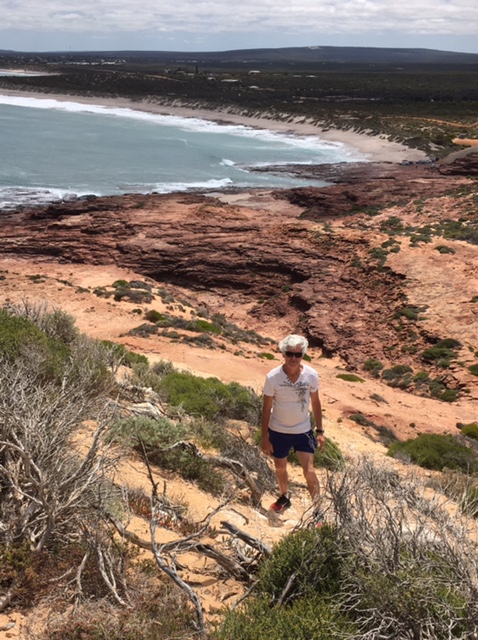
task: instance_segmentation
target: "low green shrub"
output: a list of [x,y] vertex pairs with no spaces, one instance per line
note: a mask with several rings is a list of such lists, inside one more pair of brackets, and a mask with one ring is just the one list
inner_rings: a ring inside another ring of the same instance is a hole
[[44,331],[49,338],[55,339],[68,345],[72,344],[79,337],[80,333],[76,325],[75,318],[69,314],[59,309],[54,310],[46,313],[39,318],[40,323],[39,328]]
[[145,315],[144,318],[150,322],[155,323],[165,318],[165,316],[161,313],[156,310],[148,310]]
[[188,430],[183,423],[174,422],[165,417],[159,420],[144,417],[129,417],[117,421],[112,427],[110,431],[110,438],[115,440],[126,446],[136,448],[140,443],[144,443],[147,447],[156,447],[161,448],[169,446],[179,441],[187,439],[189,435]]
[[69,346],[56,337],[50,337],[31,320],[25,317],[11,314],[4,309],[0,309],[0,356],[12,361],[21,356],[26,358],[31,357],[33,353],[37,354],[39,365],[38,373],[40,378],[51,379],[60,376],[61,372],[68,363],[72,351]]
[[413,371],[411,366],[398,364],[388,369],[384,369],[381,374],[382,380],[386,382],[390,387],[405,389],[411,385],[413,376]]
[[206,320],[202,319],[196,319],[188,322],[185,327],[188,330],[197,332],[201,333],[202,332],[208,332],[213,333],[218,335],[221,334],[221,329],[216,325]]
[[263,596],[259,597],[249,598],[244,605],[236,609],[225,611],[225,616],[221,625],[212,636],[212,640],[326,640],[356,637],[357,630],[352,623],[345,615],[341,614],[338,607],[332,602],[327,602],[315,595],[299,599],[290,604],[271,608],[268,598]]
[[211,463],[197,455],[193,449],[186,448],[181,445],[175,448],[168,448],[177,443],[189,439],[191,433],[184,423],[174,422],[166,418],[158,420],[142,417],[133,417],[120,420],[114,424],[109,437],[125,446],[129,446],[141,454],[146,454],[149,462],[165,470],[175,472],[185,479],[195,483],[203,490],[219,496],[225,489],[226,483],[224,476],[214,468]]
[[382,379],[389,380],[403,376],[405,374],[412,372],[412,368],[407,365],[403,365],[399,364],[392,367],[388,369],[385,369],[382,373]]
[[137,304],[148,304],[152,302],[154,298],[152,294],[149,290],[137,289],[131,288],[130,286],[124,287],[119,285],[115,290],[113,297],[115,301],[119,302],[125,299],[130,302]]
[[302,529],[292,533],[284,538],[275,546],[271,557],[262,564],[259,571],[257,589],[261,595],[267,595],[272,603],[276,603],[288,584],[293,574],[294,580],[288,592],[287,602],[302,596],[316,594],[326,594],[330,596],[340,591],[340,581],[343,563],[345,559],[338,551],[334,529],[328,525],[324,525],[319,529]]
[[229,442],[232,437],[228,430],[224,426],[224,424],[211,421],[201,418],[191,421],[190,430],[195,442],[205,449],[214,449],[218,450],[222,453],[227,447]]
[[123,279],[119,279],[114,282],[113,282],[111,286],[116,289],[122,287],[120,288],[124,288],[129,287],[129,283],[127,280]]
[[162,391],[166,394],[168,402],[175,407],[182,406],[185,412],[191,415],[201,416],[206,419],[229,418],[243,420],[253,423],[257,423],[260,414],[261,400],[253,391],[235,382],[226,384],[215,378],[201,378],[185,372],[173,372],[164,377],[161,385]]
[[434,346],[422,352],[421,357],[424,361],[436,364],[438,366],[445,368],[449,367],[452,360],[457,358],[457,354],[455,350],[461,347],[461,343],[453,338],[447,338],[440,341]]
[[0,355],[10,360],[14,360],[22,352],[34,347],[39,347],[48,351],[48,339],[45,333],[38,328],[33,322],[23,317],[12,315],[3,309],[0,309]]
[[110,350],[113,357],[117,359],[122,364],[128,367],[133,367],[134,365],[141,364],[148,365],[148,359],[146,356],[130,351],[123,345],[108,340],[104,340],[100,342],[106,348]]
[[430,378],[428,372],[424,371],[420,371],[413,376],[413,381],[416,383],[423,383],[429,380]]
[[456,349],[461,347],[462,343],[459,341],[453,338],[445,338],[438,342],[436,346],[442,348]]
[[427,362],[434,363],[438,366],[445,368],[449,367],[452,359],[456,359],[457,355],[454,350],[442,347],[437,346],[427,349],[421,353],[421,359]]
[[458,391],[454,389],[446,389],[439,395],[439,399],[445,402],[453,402],[457,400],[458,396]]
[[368,358],[364,363],[362,368],[366,371],[371,372],[374,377],[379,377],[379,372],[383,369],[383,365],[378,359],[374,358]]
[[459,469],[466,472],[474,472],[478,470],[478,458],[471,449],[457,441],[457,439],[450,435],[432,434],[422,434],[416,438],[393,443],[388,451],[388,455],[392,457],[400,457],[407,456],[411,461],[420,466],[428,469],[441,471],[445,468],[452,469]]
[[404,317],[410,320],[419,320],[419,315],[422,309],[418,307],[405,307],[400,309],[395,312],[394,317],[398,319],[399,318]]
[[461,431],[462,434],[473,439],[478,440],[478,422],[474,422],[472,423],[466,424],[462,426]]
[[478,364],[473,364],[475,365],[471,365],[468,367],[468,371],[473,375],[478,376]]
[[187,481],[195,482],[200,489],[213,495],[218,496],[223,495],[228,486],[227,478],[210,462],[197,455],[194,450],[189,448],[179,447],[164,451],[156,449],[147,450],[147,455],[150,462],[161,468],[178,474]]
[[366,381],[365,380],[354,374],[345,373],[343,374],[337,374],[337,378],[350,382],[358,382],[362,383]]
[[326,440],[324,450],[316,449],[314,456],[314,466],[335,471],[343,469],[345,465],[345,459],[337,444],[327,437]]
[[[319,468],[324,468],[335,471],[343,469],[345,465],[345,460],[337,444],[332,441],[331,439],[326,437],[325,446],[322,451],[318,447],[314,454],[314,467]],[[288,456],[288,462],[296,466],[300,466],[300,462],[297,454],[293,451],[291,451]],[[260,436],[261,432],[259,429],[258,434],[258,443],[260,446]]]
[[438,245],[434,248],[441,254],[454,254],[457,252],[453,248],[446,245]]
[[132,329],[128,333],[128,335],[145,338],[147,338],[158,333],[158,325],[156,324],[144,323]]
[[375,423],[370,420],[363,415],[363,414],[359,412],[349,416],[350,419],[358,424],[362,426],[375,426]]

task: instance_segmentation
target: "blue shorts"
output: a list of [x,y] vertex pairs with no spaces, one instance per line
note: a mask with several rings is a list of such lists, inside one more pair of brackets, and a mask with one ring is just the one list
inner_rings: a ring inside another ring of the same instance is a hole
[[312,430],[304,433],[294,434],[287,434],[268,429],[269,439],[273,448],[273,457],[280,459],[286,458],[291,450],[313,454],[317,448],[317,441]]

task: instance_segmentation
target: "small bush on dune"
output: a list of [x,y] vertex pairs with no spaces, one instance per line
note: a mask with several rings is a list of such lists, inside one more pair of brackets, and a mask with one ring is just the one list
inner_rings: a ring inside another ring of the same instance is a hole
[[66,362],[69,352],[67,345],[59,340],[50,337],[31,320],[21,316],[12,315],[4,309],[0,309],[0,356],[12,361],[21,356],[28,358],[33,351],[43,360],[44,373],[50,377],[55,375],[61,368],[62,363]]
[[191,415],[201,416],[207,419],[215,419],[222,417],[243,420],[256,423],[259,417],[260,405],[260,398],[252,391],[236,383],[225,384],[216,378],[201,378],[188,373],[174,372],[165,376],[160,387],[167,396],[167,401],[174,406],[182,406],[185,412]]
[[317,449],[314,455],[314,466],[336,471],[343,469],[345,464],[345,459],[337,444],[333,442],[330,438],[326,438],[326,442],[324,450]]
[[145,315],[144,318],[150,322],[155,323],[165,318],[165,316],[159,312],[155,310],[148,310]]
[[160,361],[155,363],[151,366],[146,362],[133,363],[130,380],[132,384],[145,387],[150,388],[155,392],[159,394],[161,391],[162,381],[165,376],[175,371],[174,366],[168,361]]
[[345,381],[352,382],[358,382],[362,383],[366,381],[365,380],[354,374],[348,373],[345,373],[341,374],[337,374],[337,376],[336,377]]
[[165,417],[159,420],[143,417],[133,417],[117,421],[111,429],[110,438],[134,449],[141,455],[146,455],[149,462],[163,469],[177,473],[186,479],[196,482],[200,488],[216,495],[220,495],[225,487],[225,481],[223,475],[215,469],[211,463],[196,455],[194,449],[185,448],[182,446],[174,447],[174,445],[189,438],[190,434],[184,423],[173,422]]
[[475,440],[478,440],[478,424],[477,422],[473,422],[465,425],[461,428],[461,432],[462,434]]
[[473,472],[478,470],[478,459],[471,449],[460,443],[452,436],[448,435],[432,434],[422,434],[414,439],[410,439],[404,442],[394,442],[388,451],[388,455],[392,457],[408,457],[411,461],[420,466],[428,469],[441,471],[445,468],[452,469],[458,469],[468,472]]
[[332,603],[326,603],[317,596],[310,596],[298,600],[289,605],[272,608],[267,597],[261,597],[250,599],[237,610],[225,612],[225,618],[223,624],[211,637],[215,640],[267,640],[278,639],[303,640],[326,640],[356,637],[357,630],[353,623],[344,615],[339,612],[338,608]]
[[402,389],[406,388],[411,384],[412,380],[412,368],[407,365],[403,365],[399,364],[392,367],[388,369],[384,369],[382,372],[381,377],[389,386],[394,387],[402,388]]
[[[314,454],[314,467],[319,467],[338,470],[344,466],[344,459],[337,445],[327,437],[324,450],[322,452],[318,447]],[[291,451],[288,456],[288,462],[296,466],[300,466],[300,462],[296,452]]]
[[425,362],[433,363],[440,367],[446,368],[450,366],[450,361],[457,358],[456,349],[460,348],[461,344],[459,341],[452,338],[447,338],[438,342],[437,344],[422,352],[421,357]]
[[363,367],[365,371],[367,371],[371,372],[374,377],[379,377],[379,372],[383,369],[383,365],[378,359],[374,358],[370,358],[365,361]]
[[196,455],[194,449],[179,447],[163,451],[153,448],[146,451],[146,454],[150,462],[162,468],[172,472],[180,474],[182,478],[196,483],[199,488],[214,495],[218,496],[222,495],[228,486],[226,478],[211,462]]
[[325,526],[320,529],[302,529],[286,536],[275,547],[272,555],[260,568],[254,597],[248,600],[240,609],[226,613],[222,626],[213,637],[219,640],[269,640],[273,638],[292,638],[296,640],[328,640],[332,637],[345,638],[355,630],[350,618],[341,613],[333,598],[339,589],[344,557],[339,556],[334,529]]
[[169,446],[188,437],[188,431],[183,423],[177,423],[165,418],[159,420],[143,417],[132,417],[117,421],[113,426],[110,432],[110,438],[116,440],[129,447],[137,447],[140,443],[144,443],[147,447],[156,447],[161,448]]
[[[275,547],[271,558],[261,566],[258,577],[258,592],[269,597],[271,604],[276,604],[288,586],[286,601],[290,602],[300,596],[315,594],[325,594],[332,595],[340,589],[340,579],[344,558],[337,554],[338,549],[335,530],[326,524],[319,529],[314,528],[298,530],[282,539]],[[295,576],[294,583],[288,587],[291,574]]]
[[110,351],[113,358],[118,364],[122,364],[128,367],[132,367],[137,364],[148,364],[148,358],[142,354],[138,354],[129,350],[123,345],[108,340],[101,341],[104,347]]

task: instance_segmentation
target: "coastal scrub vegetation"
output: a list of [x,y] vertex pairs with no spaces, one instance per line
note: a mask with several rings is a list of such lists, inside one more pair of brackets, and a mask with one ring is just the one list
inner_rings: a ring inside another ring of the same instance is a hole
[[[364,458],[346,460],[330,440],[323,455],[323,503],[327,524],[316,530],[307,512],[294,530],[272,549],[224,520],[220,524],[240,546],[217,538],[210,518],[236,498],[259,509],[263,492],[274,488],[273,472],[253,442],[235,429],[234,422],[257,424],[259,401],[250,389],[179,373],[168,362],[127,361],[128,352],[117,345],[90,340],[76,330],[74,319],[60,311],[26,304],[0,309],[0,415],[2,419],[0,459],[0,606],[33,607],[47,597],[50,613],[41,626],[31,618],[23,631],[28,640],[75,639],[151,640],[158,637],[226,639],[285,637],[293,629],[295,638],[344,638],[409,637],[418,630],[422,637],[469,637],[478,624],[478,568],[476,540],[464,518],[475,520],[476,486],[472,481],[475,463],[449,441],[438,450],[447,467],[460,474],[467,489],[453,498],[461,508],[452,519],[444,501],[425,493],[416,474],[402,478],[391,468]],[[125,455],[141,456],[149,473],[178,474],[215,495],[219,504],[202,523],[191,520],[186,503],[173,500],[153,480],[150,491],[120,486],[115,471]],[[214,624],[207,622],[193,586],[184,580],[178,559],[183,552],[205,555],[217,562],[221,572],[243,583],[247,594],[238,607],[217,612]],[[150,537],[141,539],[127,530],[132,518],[142,518],[150,527]],[[129,365],[129,375],[119,383],[116,374],[121,363]],[[172,542],[159,542],[162,528],[177,537]],[[150,552],[149,560],[138,554],[139,547]]]
[[259,569],[256,585],[248,598],[232,611],[227,611],[214,636],[217,640],[262,639],[287,636],[287,629],[294,628],[294,638],[367,638],[466,638],[474,632],[478,619],[478,609],[473,599],[477,588],[476,542],[468,541],[466,516],[450,516],[446,501],[427,495],[415,473],[402,478],[385,465],[377,465],[366,457],[347,465],[343,474],[329,474],[325,490],[327,524],[319,529],[299,528],[276,545],[270,558],[264,559]]
[[466,473],[478,473],[478,455],[473,449],[458,441],[458,439],[450,435],[430,434],[421,434],[417,438],[394,442],[388,450],[388,455],[404,460],[408,460],[426,469],[442,471],[443,469],[460,470]]
[[[397,364],[386,368],[382,362],[375,358],[368,358],[362,365],[364,370],[369,372],[373,377],[381,380],[390,387],[410,391],[418,395],[435,398],[445,402],[453,402],[458,399],[460,390],[448,387],[449,383],[446,375],[442,374],[433,376],[426,370],[415,371],[409,364]],[[437,370],[450,368],[452,362],[458,358],[457,347],[451,348],[447,345],[451,344],[448,339],[439,341],[436,345],[425,350],[420,354],[420,358],[424,365],[431,365]],[[416,353],[418,349],[409,347],[412,353]],[[457,340],[453,344],[460,344]],[[406,352],[406,348],[401,349]]]
[[218,55],[203,62],[162,60],[153,52],[146,57],[111,53],[106,61],[104,51],[100,57],[93,53],[71,53],[67,55],[43,54],[22,59],[21,54],[0,56],[5,66],[15,64],[35,70],[48,70],[48,75],[1,78],[0,85],[5,88],[95,96],[119,96],[137,100],[147,99],[162,104],[177,104],[179,100],[183,106],[223,109],[250,116],[262,115],[273,119],[307,121],[341,129],[385,135],[388,140],[404,142],[410,147],[423,149],[432,156],[438,156],[454,149],[453,140],[456,136],[474,137],[478,96],[474,81],[477,65],[470,62],[464,65],[404,61],[397,65],[380,59],[371,65],[361,63],[300,60],[269,60],[251,80],[250,70],[257,70],[258,60],[221,60]]

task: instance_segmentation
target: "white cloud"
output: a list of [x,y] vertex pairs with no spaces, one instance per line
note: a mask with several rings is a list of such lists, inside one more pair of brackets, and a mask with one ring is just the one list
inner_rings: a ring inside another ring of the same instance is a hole
[[184,43],[188,33],[192,43],[199,37],[203,38],[207,49],[217,48],[206,44],[214,36],[222,36],[227,43],[228,33],[249,42],[252,37],[274,39],[278,46],[290,46],[284,43],[289,38],[307,37],[307,44],[319,44],[326,38],[348,36],[396,34],[404,36],[420,35],[433,37],[439,34],[453,36],[477,36],[476,52],[478,49],[478,3],[474,0],[417,0],[410,3],[386,0],[243,0],[233,3],[228,0],[119,0],[14,0],[0,0],[0,48],[3,48],[2,36],[11,31],[23,33],[78,34],[102,36],[129,34],[145,35],[162,34],[162,38],[179,36]]

